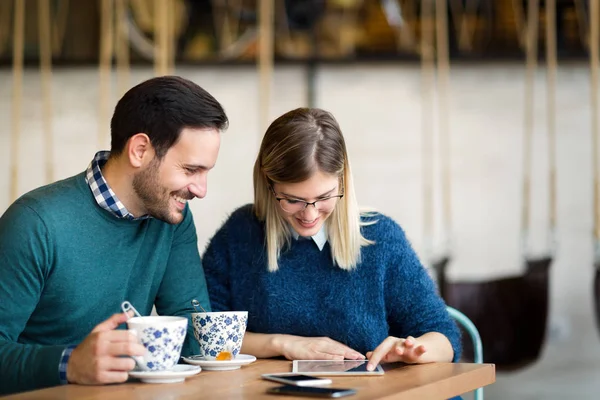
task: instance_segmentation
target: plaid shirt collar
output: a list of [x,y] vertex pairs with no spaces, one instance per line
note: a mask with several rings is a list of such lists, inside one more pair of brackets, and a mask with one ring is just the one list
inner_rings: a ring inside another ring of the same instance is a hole
[[108,159],[110,155],[110,151],[101,151],[96,153],[86,172],[85,180],[93,194],[96,201],[99,206],[118,218],[122,218],[130,220],[142,220],[151,217],[146,215],[136,218],[127,210],[110,187],[103,176],[101,169]]

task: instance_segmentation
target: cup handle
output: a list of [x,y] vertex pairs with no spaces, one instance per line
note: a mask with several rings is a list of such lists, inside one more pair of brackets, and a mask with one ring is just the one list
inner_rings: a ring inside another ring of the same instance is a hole
[[[130,356],[136,363],[139,369],[140,369],[144,371],[150,370],[146,367],[144,360],[145,359],[141,356]],[[138,332],[135,330],[129,329],[128,332],[134,336],[138,337]]]

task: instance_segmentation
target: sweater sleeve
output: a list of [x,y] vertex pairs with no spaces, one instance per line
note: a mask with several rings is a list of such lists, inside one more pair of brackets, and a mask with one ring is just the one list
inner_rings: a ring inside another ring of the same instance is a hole
[[410,336],[417,337],[429,332],[439,332],[448,338],[454,351],[453,361],[457,362],[460,358],[462,348],[460,331],[446,309],[445,303],[438,293],[435,284],[422,265],[400,226],[390,219],[385,219],[377,224],[390,225],[378,227],[385,229],[387,238],[383,239],[384,251],[390,254],[385,275],[385,299],[391,336],[404,337]]
[[39,215],[30,207],[17,202],[10,207],[0,219],[0,300],[0,383],[0,395],[58,385],[60,358],[67,345],[50,346],[19,343],[19,339],[38,303],[51,263],[51,253],[47,229]]
[[195,299],[199,301],[203,308],[207,311],[211,310],[204,273],[199,255],[196,231],[191,210],[186,206],[184,218],[182,222],[176,226],[167,266],[155,302],[156,309],[159,315],[184,316],[188,318],[188,331],[182,351],[182,356],[194,355],[199,353],[199,346],[194,337],[191,313],[195,312],[191,301]]

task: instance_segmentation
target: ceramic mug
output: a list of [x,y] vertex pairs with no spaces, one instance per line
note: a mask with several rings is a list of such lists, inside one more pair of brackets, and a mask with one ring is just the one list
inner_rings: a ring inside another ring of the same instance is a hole
[[170,316],[152,316],[142,317],[128,302],[124,302],[122,306],[124,313],[132,309],[137,316],[127,319],[128,330],[137,336],[146,349],[146,354],[143,356],[137,356],[133,357],[139,369],[146,371],[162,371],[171,369],[178,363],[185,338],[187,333],[188,319],[184,317]]
[[234,359],[239,354],[242,344],[247,325],[248,315],[248,311],[231,311],[229,312],[202,312],[192,313],[192,319],[194,334],[200,346],[200,356],[207,360],[227,361]]

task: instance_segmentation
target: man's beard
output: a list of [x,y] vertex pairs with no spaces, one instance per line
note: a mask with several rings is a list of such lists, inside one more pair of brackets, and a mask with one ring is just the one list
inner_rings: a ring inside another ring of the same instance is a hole
[[[135,193],[142,202],[144,208],[147,214],[157,219],[170,224],[179,224],[182,220],[182,214],[180,211],[175,215],[171,213],[171,208],[170,201],[172,197],[168,190],[161,185],[159,181],[159,171],[160,161],[155,157],[147,168],[134,176],[132,185]],[[182,193],[176,193],[177,196],[188,199],[190,195],[187,190]]]

